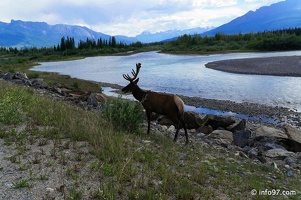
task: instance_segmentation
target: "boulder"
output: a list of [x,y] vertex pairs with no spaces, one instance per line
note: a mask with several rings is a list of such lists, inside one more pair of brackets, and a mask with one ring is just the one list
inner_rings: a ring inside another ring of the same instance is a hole
[[252,134],[250,130],[242,130],[238,131],[235,131],[233,134],[233,143],[238,146],[241,147],[243,147],[249,145],[249,143],[252,137]]
[[37,88],[48,88],[49,87],[47,83],[45,83],[43,79],[39,78],[33,78],[35,79],[30,79],[32,86],[36,87]]
[[107,99],[105,95],[101,93],[92,93],[92,95],[91,93],[87,99],[87,104],[94,107],[98,107],[104,105],[106,103]]
[[13,79],[24,79],[28,80],[28,78],[26,74],[27,73],[19,72],[15,72],[17,73],[13,74]]
[[11,81],[13,78],[13,74],[11,73],[5,73],[0,77],[3,79],[7,81]]
[[286,134],[282,131],[278,129],[266,126],[262,126],[258,128],[255,131],[255,136],[253,137],[267,137],[284,138],[288,138]]
[[283,126],[285,133],[289,139],[290,139],[296,142],[295,152],[301,152],[301,130],[296,128],[288,124]]
[[205,122],[202,124],[207,126],[210,125],[213,129],[214,130],[215,130],[221,127],[221,128],[225,128],[224,129],[231,125],[235,123],[235,119],[234,121],[233,119],[229,117],[225,117],[213,115],[206,115],[203,120]]
[[[158,123],[161,125],[169,126],[174,124],[173,123],[167,116],[163,116],[163,115],[159,117],[158,118]],[[152,115],[152,119],[157,118],[155,116],[153,117]]]
[[210,125],[206,126],[207,125],[203,125],[197,129],[196,130],[197,132],[206,134],[207,135],[211,133],[212,133],[213,130],[211,126]]
[[235,123],[227,128],[227,130],[230,130],[232,132],[240,131],[242,130],[246,130],[246,123],[247,123],[245,119],[243,119],[241,120],[236,123]]
[[283,159],[289,156],[294,155],[294,153],[280,148],[275,148],[277,149],[271,149],[264,152],[264,155],[267,157],[275,159]]
[[203,122],[202,118],[196,113],[195,112],[187,111],[189,112],[184,112],[184,120],[188,129],[196,129],[202,126]]
[[233,133],[229,131],[225,130],[215,130],[207,136],[209,137],[207,138],[213,139],[216,143],[225,147],[230,144],[232,144],[233,140]]
[[285,147],[286,150],[294,152],[301,152],[301,143],[298,142],[289,138],[282,138],[280,139],[281,138],[277,139],[277,144],[281,145],[281,146]]
[[[195,112],[187,111],[189,112],[184,112],[184,120],[186,124],[187,129],[197,129],[202,126],[203,121],[201,117],[196,113]],[[158,121],[160,125],[165,125],[167,126],[174,125],[172,121],[166,116],[160,116],[162,117],[158,118]]]

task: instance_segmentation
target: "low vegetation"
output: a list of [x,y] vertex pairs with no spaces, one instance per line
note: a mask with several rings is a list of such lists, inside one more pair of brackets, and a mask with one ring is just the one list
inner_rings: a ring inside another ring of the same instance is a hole
[[[141,106],[137,104],[131,104],[118,98],[114,100],[101,112],[87,111],[60,101],[51,99],[41,95],[32,90],[0,81],[0,126],[0,138],[15,154],[5,158],[10,162],[20,168],[23,172],[22,178],[15,180],[12,184],[13,190],[33,189],[38,186],[37,182],[42,181],[45,187],[52,182],[42,170],[35,172],[35,165],[41,165],[43,169],[48,167],[59,176],[64,177],[59,184],[55,186],[55,192],[42,193],[44,199],[49,199],[54,193],[58,193],[68,199],[116,199],[120,198],[131,199],[236,199],[282,199],[282,196],[251,195],[252,189],[261,190],[270,190],[274,189],[296,191],[300,189],[300,174],[288,177],[285,172],[266,165],[256,163],[228,152],[226,149],[213,147],[197,141],[189,145],[184,145],[184,137],[176,144],[163,134],[153,132],[149,135],[145,135],[145,127],[141,124],[143,113],[137,115],[141,110]],[[73,159],[62,152],[81,142],[86,142],[91,147],[89,152],[84,153],[78,152]],[[31,151],[34,145],[42,147],[51,142],[55,144],[48,152],[46,148],[28,158],[27,152]],[[85,186],[96,179],[95,188],[88,188]],[[97,161],[90,162],[86,160],[90,156],[94,156]],[[82,168],[87,168],[90,173],[86,174],[81,172]],[[292,199],[299,199],[300,195],[287,196]],[[81,161],[75,165],[71,164],[71,160]],[[44,157],[47,157],[47,163],[42,165]],[[8,170],[3,168],[0,163],[0,170]],[[120,111],[120,116],[114,115]],[[21,125],[23,131],[18,131]]]

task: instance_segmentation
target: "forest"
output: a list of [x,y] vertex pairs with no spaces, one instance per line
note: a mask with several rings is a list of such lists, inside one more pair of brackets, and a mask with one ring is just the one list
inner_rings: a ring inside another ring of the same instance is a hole
[[250,33],[242,34],[242,33],[231,35],[220,33],[214,34],[216,35],[212,37],[199,35],[200,34],[190,35],[184,35],[177,38],[177,40],[164,43],[163,49],[161,50],[168,51],[182,51],[209,52],[218,52],[241,51],[276,51],[301,50],[301,28],[295,28],[293,29],[287,29],[271,31],[254,33]]

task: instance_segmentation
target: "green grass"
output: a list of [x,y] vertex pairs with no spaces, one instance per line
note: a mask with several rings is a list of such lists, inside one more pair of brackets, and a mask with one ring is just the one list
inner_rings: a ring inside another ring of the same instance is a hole
[[[43,153],[36,156],[28,163],[19,162],[19,158],[26,150],[24,141],[32,141],[42,147],[47,144],[45,138],[56,140],[52,150],[53,157],[59,164],[64,165],[65,171],[75,185],[69,188],[67,199],[80,199],[85,192],[79,180],[78,166],[69,166],[69,162],[65,154],[61,153],[62,148],[69,148],[79,141],[87,141],[93,149],[87,153],[98,157],[98,162],[89,163],[89,173],[99,177],[99,188],[89,192],[90,198],[105,199],[212,199],[228,198],[233,199],[282,199],[281,196],[251,196],[251,189],[263,190],[270,189],[300,190],[301,179],[300,172],[294,170],[294,176],[288,178],[285,171],[275,169],[271,166],[255,163],[250,160],[236,156],[224,149],[204,146],[202,142],[194,142],[188,145],[184,145],[184,139],[180,140],[181,144],[175,143],[164,135],[152,132],[147,136],[145,127],[141,127],[140,122],[142,116],[135,118],[141,110],[141,106],[118,99],[111,101],[107,110],[101,113],[84,110],[61,101],[56,101],[35,93],[33,90],[0,81],[1,127],[6,126],[26,124],[26,129],[21,133],[12,131],[4,128],[0,128],[0,138],[7,143],[15,143],[21,154],[6,158],[12,162],[20,163],[25,171],[30,169],[32,165],[39,165],[43,157]],[[14,188],[34,187],[30,180],[22,179],[14,183]],[[77,160],[84,163],[87,155],[77,156]],[[41,173],[39,180],[47,181],[47,177]],[[116,112],[121,112],[121,118],[111,116]],[[288,197],[292,199],[300,199],[300,194]],[[67,143],[61,141],[67,138],[72,141]],[[127,128],[126,124],[131,125],[135,124],[133,128]],[[55,167],[50,160],[49,165]],[[78,151],[78,155],[83,153]]]

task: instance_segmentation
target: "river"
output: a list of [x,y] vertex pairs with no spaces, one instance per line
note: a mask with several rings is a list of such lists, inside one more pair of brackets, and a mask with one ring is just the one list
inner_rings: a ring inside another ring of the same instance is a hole
[[209,62],[221,60],[246,58],[267,57],[301,55],[301,51],[280,52],[266,53],[238,53],[224,54],[202,55],[174,55],[158,53],[153,51],[125,56],[108,56],[90,57],[79,60],[56,62],[42,62],[31,70],[50,72],[56,72],[78,78],[88,80],[104,82],[122,85],[126,85],[129,83],[121,75],[130,73],[131,69],[135,69],[135,64],[139,62],[143,65],[139,74],[139,86],[144,89],[148,89],[156,91],[221,100],[229,100],[237,102],[249,102],[263,104],[273,106],[282,106],[301,111],[301,78],[297,77],[254,75],[250,75],[236,74],[218,71],[206,68],[205,64]]

